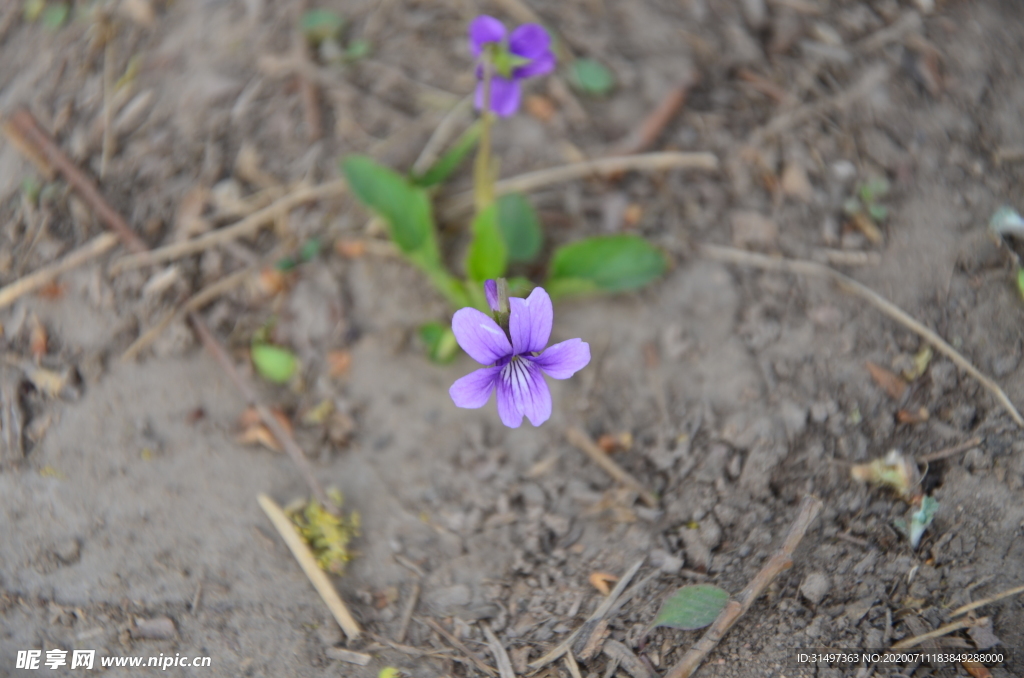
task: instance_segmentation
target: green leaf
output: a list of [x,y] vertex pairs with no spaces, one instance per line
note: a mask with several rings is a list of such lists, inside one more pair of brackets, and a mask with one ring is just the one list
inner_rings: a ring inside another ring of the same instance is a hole
[[614,76],[606,67],[596,60],[582,58],[574,61],[570,66],[568,72],[569,82],[577,89],[584,93],[596,96],[606,96],[615,86]]
[[334,11],[325,9],[313,9],[304,13],[300,20],[300,29],[310,43],[317,45],[324,41],[334,37],[339,34],[344,24],[343,18]]
[[372,210],[388,224],[391,237],[403,252],[408,254],[418,249],[433,233],[433,221],[429,197],[425,191],[412,185],[405,178],[365,156],[353,155],[343,159],[342,170],[352,190],[362,203]]
[[548,292],[554,295],[553,286],[561,295],[594,291],[617,292],[642,287],[663,274],[667,268],[667,259],[661,251],[641,237],[630,234],[622,234],[589,238],[561,247],[554,254],[550,268]]
[[1017,282],[1017,289],[1023,299],[1024,297],[1024,268],[1018,269],[1016,278]]
[[67,3],[61,3],[47,6],[43,12],[41,18],[41,22],[44,27],[50,30],[56,30],[62,27],[67,20],[70,9]]
[[427,188],[441,184],[446,180],[459,168],[471,151],[475,148],[482,130],[479,122],[469,127],[459,138],[452,147],[425,172],[421,175],[411,177],[413,182],[419,186]]
[[513,193],[499,197],[496,202],[498,211],[498,220],[502,236],[508,249],[508,260],[515,262],[528,262],[534,259],[540,250],[543,238],[540,223],[532,206],[526,198],[520,194]]
[[683,586],[665,601],[651,627],[666,626],[683,630],[696,630],[711,624],[729,601],[729,593],[716,586],[708,584]]
[[887,217],[888,213],[888,209],[883,205],[873,203],[869,205],[868,210],[869,215],[877,222],[883,222]]
[[884,197],[889,193],[890,187],[889,182],[883,178],[873,178],[860,186],[859,194],[862,201],[869,205],[873,203],[878,199]]
[[362,39],[353,39],[348,45],[345,51],[344,60],[351,62],[356,61],[369,55],[371,51],[371,44],[368,40]]
[[298,368],[298,361],[295,355],[286,349],[269,344],[261,343],[254,343],[251,347],[251,359],[257,371],[262,377],[271,382],[281,384],[289,381]]
[[471,227],[473,238],[466,256],[466,267],[467,277],[472,281],[480,283],[488,279],[495,279],[504,275],[508,259],[508,249],[502,236],[498,223],[498,209],[496,204],[491,204],[475,216]]
[[428,356],[434,363],[446,364],[454,358],[458,350],[458,344],[455,336],[451,328],[438,322],[427,322],[418,329],[420,338],[426,346]]
[[922,499],[920,508],[912,513],[908,534],[912,547],[916,549],[919,544],[924,532],[931,523],[939,507],[939,502],[930,496],[926,495]]

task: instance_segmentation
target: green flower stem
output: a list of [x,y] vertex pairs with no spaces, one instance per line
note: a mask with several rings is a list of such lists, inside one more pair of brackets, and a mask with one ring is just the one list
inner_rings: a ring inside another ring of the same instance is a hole
[[492,162],[491,158],[490,127],[494,117],[490,110],[491,96],[492,65],[485,51],[485,56],[482,61],[483,71],[483,104],[480,122],[480,132],[478,149],[474,167],[474,190],[476,209],[478,213],[490,205],[494,199],[494,174],[491,167]]

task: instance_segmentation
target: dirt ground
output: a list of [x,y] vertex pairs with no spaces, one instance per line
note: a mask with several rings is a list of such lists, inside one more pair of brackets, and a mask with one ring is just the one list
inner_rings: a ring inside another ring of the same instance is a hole
[[[167,676],[374,676],[386,665],[418,677],[485,675],[426,623],[433,619],[494,667],[482,628],[487,623],[511,656],[516,675],[581,625],[603,598],[587,579],[596,571],[620,575],[641,558],[640,588],[609,620],[609,633],[663,674],[702,634],[661,628],[642,638],[667,593],[699,579],[738,593],[780,544],[807,493],[823,498],[823,510],[784,571],[704,662],[700,676],[968,676],[962,665],[828,668],[796,664],[796,651],[811,648],[879,649],[950,622],[953,608],[1024,583],[1024,441],[1010,416],[978,382],[938,355],[898,402],[871,380],[867,360],[899,373],[925,345],[917,335],[824,280],[702,260],[695,245],[711,242],[807,259],[830,260],[935,330],[1024,407],[1023,303],[1014,285],[1012,252],[991,242],[985,224],[1001,204],[1024,209],[1024,5],[1014,0],[580,0],[531,4],[579,56],[599,58],[614,71],[618,86],[606,100],[573,96],[551,80],[530,85],[545,106],[499,125],[496,142],[505,176],[602,154],[628,136],[692,67],[702,78],[654,148],[714,152],[722,171],[645,173],[556,185],[535,194],[550,244],[628,227],[661,245],[675,260],[666,278],[637,293],[569,301],[556,306],[553,341],[579,336],[592,344],[593,362],[571,381],[552,383],[555,415],[541,428],[505,429],[493,409],[457,410],[446,389],[474,366],[467,356],[441,367],[425,360],[415,327],[450,313],[409,266],[376,250],[348,258],[327,247],[274,299],[249,284],[208,305],[202,315],[241,365],[253,330],[277,317],[277,339],[300,354],[305,378],[301,388],[261,386],[260,396],[292,417],[319,479],[340,489],[363,523],[355,559],[336,585],[369,637],[349,644],[255,501],[262,491],[284,504],[308,491],[286,456],[235,441],[245,402],[183,321],[175,321],[137,361],[120,360],[130,343],[189,295],[269,252],[285,237],[362,238],[367,214],[347,199],[313,202],[260,236],[164,265],[110,275],[122,248],[60,277],[60,284],[0,310],[5,361],[0,377],[25,417],[25,456],[0,468],[0,675],[14,675],[17,650],[96,649],[99,655],[209,655],[210,669],[170,668]],[[316,77],[323,136],[313,143],[292,56],[299,4],[258,0],[120,1],[111,48],[96,47],[97,23],[81,17],[56,30],[21,20],[21,3],[8,0],[0,24],[0,115],[26,105],[78,164],[98,178],[103,160],[104,54],[118,76],[138,69],[117,114],[101,190],[152,247],[185,237],[197,189],[262,187],[235,167],[242,146],[256,149],[268,182],[336,179],[338,157],[358,151],[407,169],[447,110],[474,86],[464,27],[481,10],[515,23],[504,2],[393,0],[323,2],[347,18],[346,38],[370,40],[371,57]],[[22,182],[39,175],[6,138],[0,143],[0,285],[40,268],[103,230],[60,180],[33,209]],[[849,469],[896,448],[916,458],[979,437],[976,446],[929,466],[923,482],[941,507],[916,551],[893,525],[910,507],[891,492],[852,481]],[[571,425],[594,437],[630,432],[634,444],[613,458],[661,498],[646,508],[565,439]],[[992,676],[1024,675],[1024,600],[1018,595],[979,608],[1010,657]],[[846,224],[842,204],[872,176],[892,183],[878,242]],[[28,382],[36,317],[49,339],[39,362],[54,371],[73,370],[79,382],[51,399]],[[328,398],[350,431],[301,425],[301,415]],[[138,621],[167,616],[175,626],[169,639],[139,638]],[[352,367],[340,378],[327,375],[328,351],[349,350]],[[334,658],[337,646],[373,655],[365,668]],[[609,676],[607,655],[580,664],[581,676]],[[947,641],[969,650],[983,640],[958,630]],[[449,255],[457,261],[460,241],[451,223]],[[539,675],[570,676],[560,660]]]

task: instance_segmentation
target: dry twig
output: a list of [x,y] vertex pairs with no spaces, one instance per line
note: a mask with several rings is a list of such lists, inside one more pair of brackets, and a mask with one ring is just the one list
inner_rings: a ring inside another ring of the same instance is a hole
[[823,505],[820,499],[809,495],[802,502],[800,511],[780,549],[773,554],[754,578],[736,598],[730,602],[701,638],[666,675],[665,678],[687,678],[694,673],[706,657],[717,645],[744,613],[748,611],[758,597],[777,575],[792,565],[792,555]]
[[704,258],[725,263],[754,266],[758,268],[813,276],[830,278],[843,288],[866,300],[884,314],[916,333],[941,353],[982,384],[999,402],[1007,411],[1018,426],[1024,427],[1024,419],[1005,393],[995,382],[983,374],[939,335],[863,284],[831,268],[815,262],[774,257],[716,245],[700,245],[699,252]]
[[698,84],[700,79],[698,71],[690,71],[679,84],[674,87],[659,103],[643,121],[640,126],[616,146],[610,156],[622,156],[636,154],[644,151],[653,145],[664,129],[685,103],[689,92]]
[[488,647],[495,658],[500,678],[516,678],[512,666],[511,661],[503,645],[493,632],[489,625],[486,622],[480,625],[488,642]]
[[[712,171],[718,169],[718,159],[713,153],[660,152],[638,155],[611,157],[554,167],[527,173],[498,181],[494,186],[494,197],[517,192],[525,193],[554,184],[587,177],[592,175],[607,176],[630,171],[660,171],[672,169],[698,169]],[[439,210],[445,220],[455,220],[473,209],[473,195],[470,191],[455,196],[444,203]]]
[[979,435],[960,444],[950,447],[916,458],[917,463],[927,462],[928,463],[951,457],[966,451],[980,444],[983,440]]
[[232,225],[210,232],[202,236],[149,251],[123,257],[112,264],[110,269],[112,276],[124,271],[178,259],[239,238],[249,236],[276,219],[305,203],[342,195],[348,189],[345,180],[339,179],[314,186],[302,185],[265,208],[253,213]]
[[146,244],[131,228],[119,213],[112,208],[99,191],[94,181],[82,172],[39,125],[32,114],[25,108],[16,111],[9,119],[9,125],[5,126],[5,133],[20,135],[25,142],[34,146],[36,152],[28,154],[30,160],[42,156],[50,166],[56,169],[79,195],[93,210],[107,227],[118,235],[124,244],[133,252],[142,252],[148,249]]
[[574,631],[556,647],[540,658],[528,665],[534,671],[538,670],[562,657],[571,647],[583,630],[594,627],[592,623],[602,619],[609,613],[643,564],[644,559],[640,559],[629,568],[609,594],[581,626]]
[[421,620],[440,635],[464,655],[475,666],[486,674],[493,677],[498,676],[497,672],[488,665],[467,647],[460,640],[431,618],[427,617]]
[[962,629],[985,625],[989,620],[988,616],[976,619],[965,619],[952,622],[932,631],[903,640],[892,645],[891,649],[896,650],[907,649],[918,645],[929,640],[947,635],[953,632]]
[[399,627],[395,636],[395,642],[400,644],[404,643],[408,628],[417,604],[420,593],[420,588],[419,583],[413,583],[412,590],[408,601],[407,601],[400,618]]
[[314,556],[292,523],[277,504],[268,495],[258,494],[258,502],[289,548],[310,581],[316,589],[349,639],[357,639],[361,633],[360,626],[351,615],[327,576],[317,563]]
[[1019,586],[1007,590],[986,598],[962,606],[953,611],[951,616],[955,617],[961,615],[978,608],[1017,594],[1024,593],[1024,586]]
[[657,507],[658,500],[655,494],[647,489],[634,477],[614,462],[587,434],[577,427],[570,427],[566,432],[566,437],[570,443],[586,454],[617,482],[637,492],[644,503],[651,508]]
[[103,233],[68,254],[58,261],[21,278],[0,289],[0,309],[7,307],[17,299],[44,286],[62,274],[98,257],[113,248],[119,241],[119,237],[112,233]]

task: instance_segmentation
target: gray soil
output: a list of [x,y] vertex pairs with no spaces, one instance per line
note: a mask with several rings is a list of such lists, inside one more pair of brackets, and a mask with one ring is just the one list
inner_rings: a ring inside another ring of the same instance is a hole
[[[805,259],[829,250],[868,254],[865,265],[843,269],[937,331],[1024,407],[1024,370],[1020,369],[1024,305],[1014,285],[1012,250],[991,244],[984,225],[1001,204],[1023,208],[1024,6],[1015,1],[779,0],[583,0],[532,4],[579,55],[599,57],[615,71],[619,87],[607,100],[581,99],[582,117],[552,82],[531,85],[556,105],[547,122],[524,113],[498,129],[505,176],[566,162],[566,142],[594,158],[634,130],[691,65],[703,80],[658,139],[657,148],[712,151],[723,163],[721,173],[668,172],[559,185],[534,196],[553,244],[622,227],[621,204],[643,207],[637,230],[672,253],[675,265],[665,278],[637,293],[558,304],[552,341],[580,336],[592,346],[593,362],[571,381],[552,383],[555,415],[542,428],[505,429],[493,409],[457,410],[446,389],[475,365],[465,355],[446,367],[425,360],[415,327],[449,313],[413,269],[391,256],[344,257],[329,249],[298,270],[296,284],[272,301],[238,289],[206,309],[207,322],[243,365],[251,331],[277,317],[277,337],[303,359],[303,388],[261,386],[261,396],[294,418],[328,397],[356,426],[347,439],[296,422],[297,436],[324,484],[338,487],[363,524],[355,560],[335,584],[370,637],[349,644],[256,503],[261,492],[284,504],[308,492],[286,456],[235,442],[244,400],[184,323],[173,324],[138,362],[121,362],[123,349],[185,297],[275,246],[282,231],[180,261],[178,280],[156,295],[143,289],[164,267],[110,276],[107,268],[124,250],[61,277],[62,295],[24,297],[0,312],[4,355],[28,361],[33,314],[50,337],[42,365],[78,375],[76,391],[47,399],[11,364],[0,369],[26,420],[26,455],[0,468],[0,675],[14,675],[17,650],[93,648],[101,655],[204,655],[212,668],[167,670],[167,676],[368,676],[389,665],[418,677],[484,675],[424,622],[432,617],[493,666],[481,627],[488,623],[512,657],[517,674],[583,623],[602,597],[587,580],[594,571],[618,574],[645,558],[635,580],[648,582],[609,620],[609,633],[663,673],[700,637],[700,631],[646,630],[666,595],[698,577],[737,594],[781,543],[805,494],[821,496],[825,506],[785,570],[705,661],[700,676],[967,676],[961,665],[830,669],[794,663],[799,648],[879,649],[950,622],[953,608],[1024,583],[1024,443],[1012,419],[984,387],[940,356],[897,403],[870,378],[866,360],[899,372],[924,345],[916,335],[823,280],[712,263],[696,255],[695,243],[734,244]],[[368,153],[407,169],[446,109],[473,87],[464,26],[481,9],[513,22],[494,2],[327,2],[350,20],[346,35],[370,39],[375,53],[320,84],[324,137],[309,143],[296,78],[278,75],[261,57],[290,54],[297,3],[183,0],[157,4],[151,27],[116,12],[116,74],[138,56],[136,119],[123,120],[101,189],[151,245],[178,238],[176,215],[187,191],[229,179],[243,142],[259,149],[263,171],[282,182],[332,179],[345,152]],[[9,1],[0,39],[0,114],[26,104],[82,168],[99,176],[104,52],[91,44],[95,26],[83,18],[55,31],[20,21],[20,3]],[[38,211],[26,211],[20,186],[36,172],[9,142],[0,139],[0,284],[8,283],[80,245],[103,229],[62,183]],[[941,507],[916,551],[893,525],[911,509],[891,492],[852,481],[849,468],[896,449],[921,457],[978,436],[977,446],[929,466],[923,482]],[[646,508],[565,440],[570,425],[595,437],[629,431],[635,444],[613,457],[661,498],[657,509]],[[366,213],[344,199],[294,211],[285,228],[299,238],[361,237]],[[872,176],[888,176],[893,188],[878,245],[844,225],[842,203]],[[800,105],[829,101],[881,68],[881,83],[771,135],[751,135],[794,106],[768,98],[737,76],[754,70]],[[992,675],[1024,675],[1024,600],[1017,595],[978,609],[1012,658]],[[175,626],[170,639],[140,639],[139,621],[167,616]],[[810,186],[784,194],[774,179],[789,165],[803,168]],[[420,594],[403,642],[421,655],[389,647],[415,588]],[[352,369],[341,379],[326,376],[326,353],[349,349]],[[365,668],[330,658],[338,645],[374,656]],[[959,630],[938,647],[973,649],[978,638]],[[581,666],[582,676],[609,675],[601,654]],[[923,409],[928,420],[901,424],[896,412]],[[540,675],[569,676],[561,661]]]

